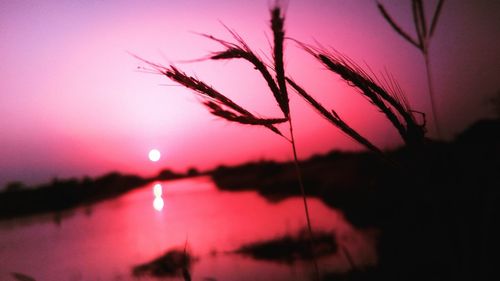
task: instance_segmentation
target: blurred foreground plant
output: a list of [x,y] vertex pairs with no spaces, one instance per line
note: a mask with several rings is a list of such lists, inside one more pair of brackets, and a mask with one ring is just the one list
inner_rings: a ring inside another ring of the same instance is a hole
[[441,129],[438,120],[434,89],[433,86],[429,58],[429,48],[430,40],[434,33],[444,2],[444,0],[439,0],[432,17],[430,21],[430,25],[427,24],[427,18],[426,20],[424,5],[422,0],[411,0],[412,7],[413,21],[417,36],[417,39],[414,38],[401,28],[393,19],[382,4],[377,3],[378,8],[384,18],[395,31],[397,33],[404,39],[418,49],[422,53],[425,63],[428,89],[431,105],[432,115],[436,129],[437,134],[440,139],[441,135]]

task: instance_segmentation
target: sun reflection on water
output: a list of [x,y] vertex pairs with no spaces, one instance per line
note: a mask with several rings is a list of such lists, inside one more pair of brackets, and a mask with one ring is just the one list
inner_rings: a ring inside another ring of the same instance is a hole
[[164,205],[164,200],[160,197],[156,197],[153,202],[153,206],[155,210],[160,211],[163,209]]
[[162,198],[162,188],[161,184],[158,183],[153,186],[153,193],[155,198],[153,202],[153,208],[158,211],[160,211],[163,209],[164,205],[164,201]]
[[155,184],[153,188],[153,192],[155,197],[161,197],[162,195],[162,188],[161,184],[157,183],[159,184]]

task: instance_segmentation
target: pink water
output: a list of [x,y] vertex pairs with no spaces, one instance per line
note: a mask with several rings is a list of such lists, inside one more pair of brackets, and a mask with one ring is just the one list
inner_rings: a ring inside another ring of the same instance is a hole
[[[291,198],[275,203],[269,202],[255,192],[231,192],[219,191],[208,177],[201,177],[172,182],[161,182],[161,195],[154,183],[135,190],[115,199],[62,214],[58,217],[53,215],[41,215],[28,218],[0,222],[0,280],[14,280],[10,272],[19,272],[31,276],[40,281],[47,280],[159,280],[152,278],[135,279],[131,274],[132,266],[148,261],[159,256],[169,249],[183,247],[187,238],[190,251],[200,259],[193,265],[191,273],[194,281],[212,277],[218,280],[309,280],[314,270],[311,262],[301,262],[290,265],[254,260],[250,258],[228,253],[244,244],[296,232],[306,226],[301,198]],[[340,212],[330,208],[317,199],[309,199],[313,228],[334,231],[341,244],[349,251],[357,265],[368,265],[376,263],[375,242],[372,234],[355,229],[345,220]],[[342,271],[349,270],[349,265],[342,252],[318,260],[321,272]]]

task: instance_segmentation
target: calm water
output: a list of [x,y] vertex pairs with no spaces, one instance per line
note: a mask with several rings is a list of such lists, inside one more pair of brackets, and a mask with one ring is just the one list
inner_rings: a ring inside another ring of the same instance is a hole
[[[219,191],[208,177],[191,179],[160,183],[161,187],[150,184],[115,199],[59,215],[46,215],[0,222],[0,280],[14,280],[9,272],[19,272],[32,276],[39,281],[50,280],[159,280],[146,278],[136,279],[131,274],[132,266],[148,261],[173,248],[182,248],[187,238],[192,254],[199,258],[192,268],[193,281],[214,278],[220,281],[227,280],[308,280],[314,270],[310,262],[299,262],[292,266],[271,262],[257,261],[247,257],[226,253],[244,244],[296,232],[306,226],[301,198],[291,198],[275,203],[270,203],[255,192],[229,192]],[[345,220],[340,212],[330,208],[317,199],[309,199],[313,228],[333,231],[358,265],[368,265],[376,262],[374,238],[369,233],[356,230]],[[321,271],[344,271],[350,269],[346,259],[341,252],[319,260]]]

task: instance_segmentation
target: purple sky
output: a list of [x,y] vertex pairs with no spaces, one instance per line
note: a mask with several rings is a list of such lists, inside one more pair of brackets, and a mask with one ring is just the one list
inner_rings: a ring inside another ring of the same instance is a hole
[[[0,187],[13,179],[36,184],[57,177],[97,175],[113,170],[150,175],[165,167],[183,170],[190,166],[205,168],[263,158],[283,160],[292,158],[286,142],[262,128],[251,128],[221,121],[210,115],[189,92],[162,77],[137,71],[140,64],[129,52],[160,63],[174,62],[180,68],[199,77],[255,112],[271,116],[278,115],[278,110],[264,83],[251,67],[242,62],[208,62],[184,63],[180,61],[202,57],[221,48],[192,32],[199,31],[230,39],[220,22],[234,29],[263,57],[268,54],[270,33],[268,27],[270,1],[1,1],[0,9]],[[486,101],[500,89],[500,35],[500,1],[446,1],[430,50],[440,120],[446,138],[451,138],[477,119],[493,115]],[[429,113],[430,109],[427,92],[423,60],[419,52],[393,32],[378,12],[375,1],[308,1],[288,0],[286,7],[286,31],[289,36],[311,44],[316,41],[345,53],[361,64],[367,63],[376,72],[386,69],[393,74],[405,91],[413,108]],[[395,131],[367,102],[290,41],[286,45],[287,72],[326,105],[336,110],[344,119],[378,145],[388,148],[401,143]],[[336,148],[352,150],[360,147],[318,116],[298,96],[291,94],[291,105],[295,120],[299,154],[301,158]],[[398,22],[413,33],[409,1],[382,1]],[[148,161],[147,154],[150,148],[158,148],[164,155],[156,164]],[[437,1],[424,1],[430,10]],[[430,136],[435,135],[431,125]]]

